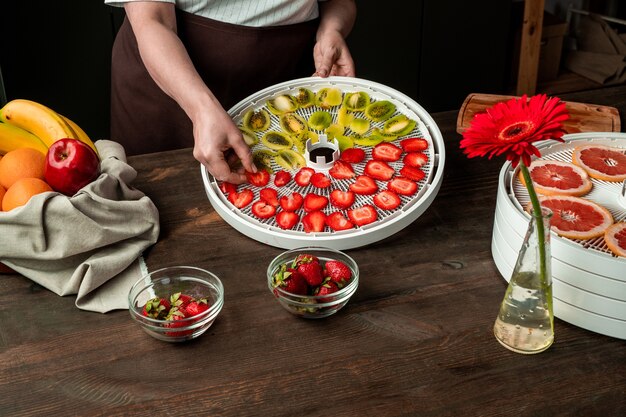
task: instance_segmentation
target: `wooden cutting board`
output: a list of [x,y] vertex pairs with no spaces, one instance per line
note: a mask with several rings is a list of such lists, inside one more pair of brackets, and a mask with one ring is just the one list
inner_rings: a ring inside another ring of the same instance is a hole
[[[571,117],[563,123],[566,133],[594,132],[620,132],[621,128],[619,113],[617,109],[613,107],[592,104],[564,101]],[[462,133],[469,125],[474,115],[499,102],[506,101],[515,96],[483,94],[474,93],[467,96],[459,112],[457,120],[457,132]]]

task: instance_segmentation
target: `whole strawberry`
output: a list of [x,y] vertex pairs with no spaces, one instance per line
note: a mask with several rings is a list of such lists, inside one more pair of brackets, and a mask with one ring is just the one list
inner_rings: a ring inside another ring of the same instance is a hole
[[[186,321],[184,322],[180,321],[186,318],[185,313],[176,307],[172,307],[169,313],[165,319],[169,322],[165,324],[165,327],[170,328],[178,328],[186,326],[192,323]],[[175,337],[186,336],[192,334],[194,330],[183,330],[179,331],[172,331],[164,333],[169,336]]]
[[184,310],[187,304],[188,304],[193,301],[193,297],[190,296],[180,292],[176,293],[173,293],[170,297],[170,302],[172,307],[176,307],[180,310]]
[[171,306],[170,302],[167,299],[156,297],[147,301],[142,310],[142,315],[148,317],[161,320],[165,318],[168,314],[170,310]]
[[319,259],[316,256],[308,254],[301,254],[296,257],[292,264],[292,268],[296,269],[298,266],[302,264],[306,264],[316,262],[314,263],[319,263]]
[[297,271],[303,275],[307,283],[311,287],[315,287],[320,285],[323,281],[323,270],[321,266],[318,262],[311,262],[309,263],[302,263],[297,267]]
[[202,299],[190,301],[185,308],[185,313],[186,317],[191,317],[196,316],[209,309],[209,305],[207,299],[203,298]]
[[337,284],[340,289],[347,284],[352,278],[352,273],[349,267],[344,263],[340,261],[336,260],[330,260],[326,262],[325,267],[324,276],[329,278]]
[[278,272],[273,276],[273,284],[274,288],[280,287],[283,290],[290,293],[300,295],[306,295],[308,291],[308,286],[306,280],[302,274],[296,270],[291,268],[287,268],[286,265],[282,265]]
[[[314,290],[313,295],[320,296],[328,295],[336,292],[340,289],[335,282],[327,278],[321,285]],[[331,298],[321,298],[318,302],[330,302],[334,300]]]

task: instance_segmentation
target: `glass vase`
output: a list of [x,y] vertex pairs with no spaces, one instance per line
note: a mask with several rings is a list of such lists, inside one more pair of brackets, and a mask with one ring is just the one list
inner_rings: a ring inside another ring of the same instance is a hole
[[545,207],[539,215],[531,212],[529,225],[494,326],[494,334],[497,340],[505,347],[515,352],[525,354],[532,354],[541,352],[550,347],[554,339],[554,324],[551,271],[550,236],[550,219],[553,213]]

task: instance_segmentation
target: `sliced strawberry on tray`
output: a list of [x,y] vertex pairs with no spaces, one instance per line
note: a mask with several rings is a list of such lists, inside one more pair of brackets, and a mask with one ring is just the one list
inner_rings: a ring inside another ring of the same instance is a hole
[[428,142],[423,138],[408,138],[400,141],[400,145],[405,152],[414,152],[423,151],[428,149]]
[[385,162],[377,160],[371,160],[367,162],[364,171],[369,177],[383,181],[386,181],[390,179],[394,176],[395,172],[394,168]]
[[336,189],[331,192],[330,197],[330,203],[335,207],[341,209],[346,209],[352,206],[355,200],[354,192],[350,191],[345,191]]
[[254,197],[254,193],[249,189],[245,189],[239,192],[230,193],[228,196],[228,200],[236,207],[241,209],[245,207],[251,203]]
[[277,187],[281,187],[287,184],[291,181],[292,177],[290,173],[284,170],[280,170],[282,171],[279,171],[275,174],[274,183]]
[[260,200],[264,201],[269,204],[275,207],[277,207],[279,204],[278,198],[278,194],[276,190],[272,188],[265,188],[261,190],[260,189],[259,196]]
[[428,156],[422,152],[410,152],[404,157],[403,161],[404,165],[406,165],[414,167],[419,168],[425,165],[428,161]]
[[373,194],[378,190],[378,186],[372,178],[366,175],[359,175],[354,183],[350,184],[350,190],[356,194],[365,195],[369,195]]
[[260,200],[253,204],[251,210],[253,215],[261,219],[265,219],[273,217],[276,211],[276,207],[264,201]]
[[349,163],[359,163],[363,161],[365,157],[365,151],[360,148],[347,148],[342,151],[339,159]]
[[378,215],[375,208],[369,204],[353,209],[348,210],[347,213],[350,220],[356,225],[361,226],[372,223],[377,220]]
[[287,229],[291,229],[297,224],[300,219],[299,215],[293,212],[289,211],[280,211],[276,216],[276,221],[280,228],[287,230]]
[[391,143],[387,142],[383,142],[375,146],[372,151],[372,158],[375,160],[391,162],[399,160],[403,152],[403,149]]
[[302,206],[304,199],[300,193],[295,192],[288,196],[287,195],[280,197],[279,203],[284,211],[293,212],[297,210]]
[[416,193],[418,189],[417,183],[407,178],[401,177],[396,177],[388,182],[387,187],[390,190],[398,194],[410,196]]
[[334,161],[333,167],[329,170],[329,174],[336,179],[349,179],[355,177],[355,173],[350,163],[340,160]]
[[294,181],[300,186],[305,187],[309,185],[311,178],[315,173],[315,172],[312,168],[306,167],[302,167],[296,174],[294,178]]
[[318,188],[325,188],[329,187],[331,183],[330,180],[324,173],[320,172],[316,172],[311,176],[310,180],[310,184]]
[[405,177],[414,181],[418,181],[422,180],[425,176],[425,173],[420,168],[416,168],[411,166],[406,165],[402,168],[401,168],[399,172],[401,176]]
[[233,192],[236,192],[237,188],[237,185],[227,182],[221,182],[219,186],[219,187],[223,194],[228,195]]
[[346,219],[344,215],[340,212],[334,212],[326,217],[326,224],[332,229],[336,231],[346,230],[354,228],[354,224],[350,220]]
[[375,205],[384,210],[393,210],[399,206],[401,202],[401,200],[398,195],[394,192],[390,190],[384,190],[374,196],[373,201]]
[[324,196],[312,193],[308,193],[304,198],[304,210],[308,212],[319,211],[326,207],[328,203],[328,198]]
[[302,223],[305,233],[316,232],[320,232],[324,231],[325,226],[326,216],[322,211],[314,211],[305,215],[302,219]]
[[270,175],[268,171],[264,169],[259,169],[256,173],[248,172],[245,173],[247,179],[249,183],[255,186],[259,187],[263,187],[268,184],[270,179]]

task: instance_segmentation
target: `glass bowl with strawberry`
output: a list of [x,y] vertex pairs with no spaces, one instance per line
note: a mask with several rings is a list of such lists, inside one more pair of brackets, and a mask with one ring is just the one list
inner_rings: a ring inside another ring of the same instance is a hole
[[180,342],[193,339],[201,335],[211,326],[221,310],[224,302],[224,291],[223,286],[219,278],[210,272],[199,268],[187,266],[176,266],[159,269],[142,277],[132,287],[128,296],[128,302],[130,315],[146,333],[160,340],[171,342]]
[[304,247],[283,252],[271,261],[267,270],[268,287],[283,308],[296,315],[305,318],[322,318],[330,316],[343,308],[357,289],[359,282],[359,270],[355,261],[343,252],[329,248],[317,247]]

